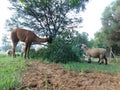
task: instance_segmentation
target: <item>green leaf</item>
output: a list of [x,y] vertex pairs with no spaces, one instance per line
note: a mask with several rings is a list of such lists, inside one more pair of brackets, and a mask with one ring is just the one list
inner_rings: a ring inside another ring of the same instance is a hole
[[21,3],[25,2],[25,0],[20,0]]

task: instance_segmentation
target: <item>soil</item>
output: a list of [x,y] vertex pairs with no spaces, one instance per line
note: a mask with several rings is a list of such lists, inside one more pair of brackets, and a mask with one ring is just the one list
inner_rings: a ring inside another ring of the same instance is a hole
[[80,72],[64,70],[63,67],[57,64],[46,64],[42,62],[36,61],[32,61],[30,62],[26,62],[27,67],[28,67],[24,74],[22,78],[22,82],[21,89],[19,90],[120,90],[120,73],[111,74],[99,72],[89,72],[91,71]]

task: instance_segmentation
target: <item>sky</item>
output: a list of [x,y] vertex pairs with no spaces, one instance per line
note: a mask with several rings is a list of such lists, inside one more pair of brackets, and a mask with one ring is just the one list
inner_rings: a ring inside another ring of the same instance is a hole
[[5,24],[7,19],[9,19],[12,14],[12,12],[7,8],[10,6],[10,2],[9,4],[8,0],[0,0],[0,12],[1,10],[0,15],[0,47],[2,43],[2,36],[6,33]]
[[[81,24],[83,27],[84,28],[79,28],[79,31],[82,32],[87,32],[89,34],[89,38],[94,38],[94,33],[98,31],[98,29],[99,31],[102,25],[101,24],[101,20],[100,20],[102,16],[102,14],[106,6],[107,6],[113,1],[115,0],[90,0],[90,2],[86,4],[86,9],[85,11],[81,13],[83,18],[83,23]],[[0,46],[2,42],[1,41],[2,35],[4,35],[6,31],[5,26],[5,24],[6,20],[10,18],[12,14],[12,10],[11,12],[8,8],[10,5],[9,1],[7,0],[0,0],[0,12],[1,10],[0,17]]]
[[85,12],[82,13],[83,21],[82,26],[84,27],[80,29],[79,28],[80,32],[87,32],[89,34],[89,38],[91,39],[95,38],[94,37],[95,32],[99,31],[102,26],[101,22],[102,14],[104,11],[107,5],[108,6],[109,5],[114,1],[116,0],[90,0],[90,2],[86,5],[86,9]]

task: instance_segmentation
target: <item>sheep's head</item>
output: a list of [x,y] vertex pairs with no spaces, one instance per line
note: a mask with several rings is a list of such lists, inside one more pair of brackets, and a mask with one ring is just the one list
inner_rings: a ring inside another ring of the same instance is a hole
[[84,44],[82,44],[81,48],[84,49],[88,47]]

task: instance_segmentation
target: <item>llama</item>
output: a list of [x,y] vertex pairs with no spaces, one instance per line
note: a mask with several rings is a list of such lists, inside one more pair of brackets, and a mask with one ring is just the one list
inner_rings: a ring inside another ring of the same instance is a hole
[[98,64],[99,63],[100,65],[103,61],[101,63],[101,59],[105,59],[105,64],[107,64],[106,50],[107,49],[101,48],[94,48],[90,49],[84,44],[82,44],[81,48],[83,49],[87,56],[88,55],[89,56],[88,63],[91,63],[91,57],[98,58],[99,58]]
[[47,43],[52,43],[52,38],[50,37],[44,38],[40,38],[35,34],[31,31],[25,29],[17,28],[18,29],[14,29],[11,33],[11,35],[12,45],[13,43],[12,48],[12,54],[14,58],[15,56],[15,49],[19,41],[25,42],[25,53],[24,58],[28,57],[29,59],[29,55],[30,45],[31,47],[32,43],[36,43],[36,42],[40,43],[49,42]]

